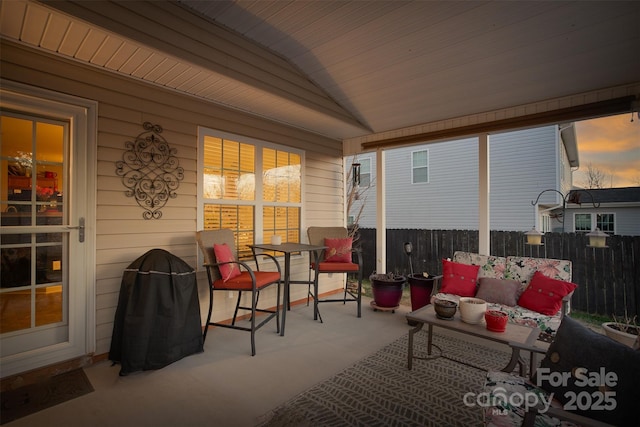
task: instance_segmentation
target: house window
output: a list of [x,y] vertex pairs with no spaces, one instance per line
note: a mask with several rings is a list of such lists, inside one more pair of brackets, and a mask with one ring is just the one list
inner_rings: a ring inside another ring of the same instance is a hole
[[360,187],[365,188],[371,186],[371,161],[370,157],[365,159],[362,159],[358,161],[360,164]]
[[596,214],[596,227],[602,231],[611,234],[615,234],[615,227],[614,214],[611,213],[607,214]]
[[585,214],[575,214],[575,232],[587,232],[591,231],[591,214],[587,213]]
[[221,132],[209,129],[200,128],[201,155],[199,159],[199,169],[202,179],[199,191],[200,203],[199,221],[203,229],[215,229],[226,228],[234,231],[239,256],[249,255],[251,251],[249,245],[259,242],[269,242],[272,235],[279,234],[287,242],[300,242],[302,209],[301,191],[302,187],[301,179],[302,153],[262,141]]
[[541,232],[543,233],[550,232],[552,231],[551,224],[551,219],[550,217],[547,213],[546,215],[542,215],[541,222]]
[[604,232],[611,234],[615,234],[615,215],[612,213],[601,214],[582,213],[578,214],[575,214],[575,232],[588,232],[593,231],[597,228]]
[[412,183],[429,183],[428,166],[428,150],[421,150],[412,152]]

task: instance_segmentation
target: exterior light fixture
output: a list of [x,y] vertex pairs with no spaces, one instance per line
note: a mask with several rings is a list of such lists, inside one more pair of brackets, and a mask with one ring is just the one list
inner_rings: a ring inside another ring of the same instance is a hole
[[361,164],[359,163],[353,163],[352,166],[352,171],[353,177],[352,175],[353,181],[353,186],[358,188],[361,182],[361,175],[360,170]]
[[412,243],[410,242],[405,242],[403,247],[404,249],[405,254],[408,256],[409,260],[409,264],[411,276],[413,276],[413,271],[411,255],[412,253]]
[[606,238],[608,237],[607,233],[603,232],[597,227],[596,230],[585,235],[589,238],[589,247],[600,248],[606,248]]

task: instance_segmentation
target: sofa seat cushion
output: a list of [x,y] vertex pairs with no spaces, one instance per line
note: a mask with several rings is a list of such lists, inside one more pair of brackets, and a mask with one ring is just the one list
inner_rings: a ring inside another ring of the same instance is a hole
[[553,316],[545,315],[525,308],[517,305],[515,306],[509,306],[502,304],[488,304],[487,309],[490,310],[498,310],[507,313],[510,322],[521,325],[531,327],[538,327],[543,335],[555,335],[561,322],[561,317],[559,313]]
[[[555,334],[561,322],[561,314],[559,313],[553,316],[549,316],[518,306],[508,306],[503,304],[487,303],[487,309],[502,311],[508,314],[509,322],[529,327],[538,327],[541,332],[542,338],[547,339]],[[459,304],[460,296],[454,294],[438,293],[431,298],[431,304],[436,299],[441,299],[456,302],[454,303]]]
[[[490,427],[518,426],[522,425],[526,409],[524,405],[518,406],[508,402],[509,396],[537,396],[537,402],[549,402],[549,394],[542,389],[537,387],[524,378],[500,371],[488,371],[483,392],[489,393],[487,400],[489,404],[483,407],[484,415],[484,425]],[[575,425],[544,414],[540,414],[535,418],[535,427],[554,426],[570,427]],[[561,404],[553,399],[550,406],[560,408]]]

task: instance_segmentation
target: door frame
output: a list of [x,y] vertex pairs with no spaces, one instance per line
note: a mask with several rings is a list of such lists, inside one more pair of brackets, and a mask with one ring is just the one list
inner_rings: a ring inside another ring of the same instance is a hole
[[[82,252],[83,260],[74,259],[75,276],[78,283],[73,289],[69,288],[69,338],[67,342],[33,350],[7,357],[2,361],[0,377],[9,376],[94,353],[96,348],[96,205],[97,163],[97,120],[98,102],[15,82],[3,80],[0,92],[3,108],[10,109],[23,113],[51,117],[69,122],[69,138],[73,148],[70,159],[70,180],[74,180],[74,198],[68,202],[70,207],[73,203],[69,218],[70,225],[77,224],[80,217],[85,217],[85,239]],[[82,158],[84,162],[75,163],[76,158]],[[72,233],[71,238],[78,237]]]

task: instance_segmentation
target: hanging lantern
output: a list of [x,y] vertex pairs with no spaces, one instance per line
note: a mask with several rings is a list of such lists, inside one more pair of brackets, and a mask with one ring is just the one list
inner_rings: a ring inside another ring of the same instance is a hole
[[606,238],[608,237],[607,233],[603,232],[597,227],[596,230],[585,235],[589,238],[589,247],[600,248],[606,248]]
[[525,233],[525,234],[527,238],[527,242],[525,242],[529,245],[538,245],[538,246],[542,245],[542,239],[543,233],[537,231],[535,227],[529,231]]

